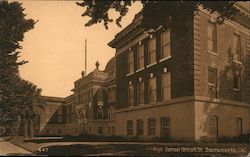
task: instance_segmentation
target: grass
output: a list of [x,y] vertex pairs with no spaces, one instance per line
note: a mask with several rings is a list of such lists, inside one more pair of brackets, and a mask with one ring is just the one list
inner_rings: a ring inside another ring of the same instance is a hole
[[[48,139],[37,140],[31,141],[33,140],[25,140],[21,138],[9,139],[9,141],[30,151],[38,155],[45,155],[68,156],[72,156],[95,155],[107,155],[112,156],[116,155],[121,156],[159,156],[157,155],[164,156],[172,156],[170,155],[176,156],[176,154],[172,153],[161,152],[159,149],[167,147],[199,147],[206,148],[204,147],[219,148],[238,148],[240,147],[245,148],[249,148],[249,145],[247,144],[227,143],[229,144],[221,143],[200,143],[202,144],[194,143],[160,143],[138,142],[128,142],[130,141],[123,142],[119,141],[115,142],[108,141],[104,142],[99,142],[95,141],[89,142],[82,142],[84,138],[81,139],[77,141],[77,137],[73,138],[69,137],[61,140],[55,139],[48,140]],[[205,155],[200,153],[189,153],[190,156],[200,156]],[[232,153],[223,153],[219,155],[227,156],[232,155],[236,155]],[[43,147],[47,149],[42,152],[38,150]],[[102,136],[99,141],[105,139]],[[117,139],[122,140],[120,137],[116,137]],[[183,154],[188,155],[187,152]],[[153,152],[153,148],[157,148],[154,150]]]

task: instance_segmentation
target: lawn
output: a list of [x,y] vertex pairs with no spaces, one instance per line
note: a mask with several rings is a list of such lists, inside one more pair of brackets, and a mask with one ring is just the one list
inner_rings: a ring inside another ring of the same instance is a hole
[[16,138],[9,141],[28,150],[38,155],[46,155],[69,156],[87,156],[92,155],[99,156],[97,155],[120,156],[176,156],[178,153],[178,156],[206,156],[210,155],[223,156],[234,156],[247,155],[250,149],[249,144],[240,144],[232,143],[228,144],[218,143],[207,143],[203,144],[193,143],[160,143],[138,142],[99,142],[69,141],[66,142],[62,139],[42,139],[30,141],[26,141],[21,138]]

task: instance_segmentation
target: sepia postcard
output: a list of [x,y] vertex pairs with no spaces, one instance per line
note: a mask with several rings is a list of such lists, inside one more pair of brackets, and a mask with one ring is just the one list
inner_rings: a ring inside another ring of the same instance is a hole
[[228,156],[243,156],[250,157],[250,1],[183,1],[105,0],[0,0],[0,156],[165,156],[211,156],[215,157]]

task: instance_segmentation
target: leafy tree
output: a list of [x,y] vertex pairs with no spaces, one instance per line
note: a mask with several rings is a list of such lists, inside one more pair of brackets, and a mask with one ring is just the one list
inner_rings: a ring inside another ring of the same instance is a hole
[[[191,11],[197,14],[198,6],[202,6],[206,9],[212,13],[216,11],[221,15],[218,18],[218,22],[222,24],[225,19],[233,19],[237,11],[234,5],[236,1],[166,1],[160,1],[140,0],[143,5],[142,13],[144,18],[142,22],[145,29],[156,28],[160,25],[165,23],[167,16],[175,15],[180,12],[183,13]],[[105,29],[108,29],[108,24],[114,21],[113,19],[109,17],[108,12],[111,9],[113,9],[119,13],[120,15],[115,21],[117,25],[121,27],[120,23],[122,19],[128,12],[129,8],[136,0],[117,0],[113,1],[109,0],[110,1],[92,0],[83,0],[83,2],[75,2],[80,6],[86,8],[86,9],[82,16],[87,16],[91,18],[84,26],[90,26],[97,23],[104,22]]]
[[16,126],[17,126],[17,122],[21,120],[22,123],[29,121],[30,124],[36,113],[37,101],[39,101],[41,90],[31,83],[20,78],[18,68],[21,64],[22,65],[28,62],[26,61],[18,61],[19,56],[21,47],[19,42],[24,40],[24,33],[34,28],[34,20],[25,18],[24,9],[21,5],[21,3],[16,2],[0,1],[0,125],[5,127],[9,131]]

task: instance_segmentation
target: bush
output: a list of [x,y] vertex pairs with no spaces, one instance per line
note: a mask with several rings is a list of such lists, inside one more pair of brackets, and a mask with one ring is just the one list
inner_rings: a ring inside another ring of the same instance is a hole
[[224,137],[226,136],[218,138],[217,142],[224,143],[250,143],[250,135],[249,133],[247,134],[243,134],[238,136],[230,137]]

